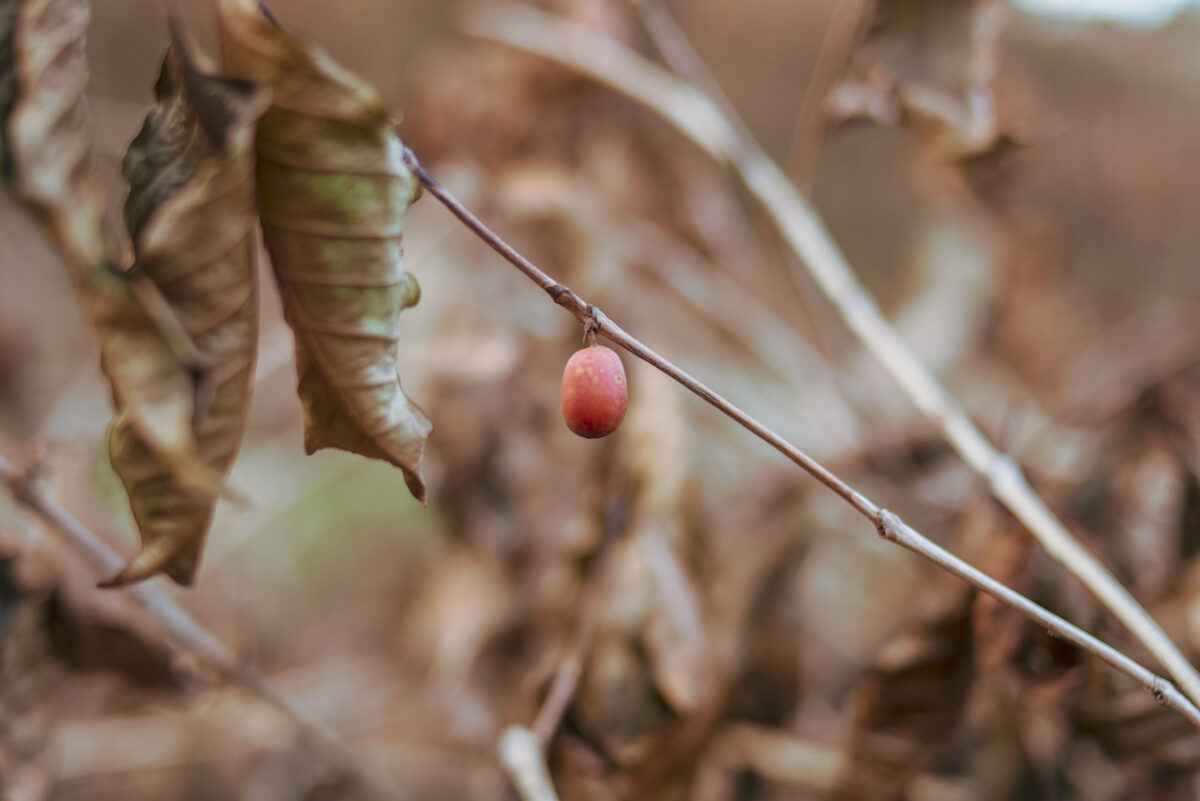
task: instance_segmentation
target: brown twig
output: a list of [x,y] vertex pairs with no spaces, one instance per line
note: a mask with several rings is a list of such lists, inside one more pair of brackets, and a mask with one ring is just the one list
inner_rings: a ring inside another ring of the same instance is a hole
[[[1034,535],[1050,555],[1075,576],[1157,658],[1193,702],[1200,702],[1200,674],[1143,607],[1068,530],[1033,490],[1016,462],[996,449],[958,403],[911,352],[860,283],[821,219],[753,139],[747,136],[732,111],[722,111],[722,103],[692,83],[684,82],[608,37],[528,7],[491,3],[467,20],[470,32],[556,61],[595,78],[661,114],[710,155],[733,168],[772,219],[784,239],[863,345],[895,379],[901,388],[972,469],[987,481],[992,492]],[[673,43],[659,48],[681,74],[697,73],[700,84],[712,84],[702,62],[677,28]]]
[[[335,763],[374,797],[399,801],[407,797],[387,779],[362,762],[339,734],[296,708],[269,679],[252,667],[241,663],[231,650],[184,609],[159,586],[148,582],[123,588],[162,628],[167,638],[217,671],[227,683],[241,687],[268,702],[293,722],[304,741]],[[4,484],[17,502],[36,514],[102,576],[114,575],[126,562],[86,526],[71,515],[46,494],[37,482],[34,471],[22,471],[0,455],[0,483]]]
[[795,463],[873,523],[880,536],[916,552],[999,599],[1052,632],[1103,660],[1114,668],[1134,678],[1164,704],[1178,711],[1200,728],[1200,710],[1169,681],[1153,673],[1110,646],[950,554],[902,522],[896,515],[878,506],[805,453],[626,332],[601,311],[536,266],[486,226],[429,173],[411,150],[406,149],[403,159],[426,189],[470,230],[547,293],[557,303],[586,325],[594,325],[598,332],[629,353],[655,367]]
[[678,382],[750,431],[808,472],[864,515],[873,519],[877,507],[809,456],[780,437],[763,424],[739,409],[687,373],[665,359],[626,332],[599,309],[581,298],[567,286],[558,282],[531,262],[491,230],[430,175],[411,150],[405,150],[404,161],[427,190],[482,240],[539,286],[559,305],[565,308],[584,326],[592,325],[599,333]]

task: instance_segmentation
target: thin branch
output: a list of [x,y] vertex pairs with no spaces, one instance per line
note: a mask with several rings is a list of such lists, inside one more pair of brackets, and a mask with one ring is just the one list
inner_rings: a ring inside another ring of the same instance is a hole
[[581,324],[594,326],[594,330],[672,378],[756,435],[813,476],[868,518],[874,519],[877,507],[819,463],[772,431],[630,335],[597,308],[545,273],[492,231],[458,201],[449,191],[430,175],[411,150],[405,149],[404,161],[428,191],[465,225],[497,252],[539,286],[559,305],[568,310]]
[[1162,703],[1177,710],[1200,728],[1200,711],[1169,681],[1153,673],[1110,646],[950,554],[904,523],[899,517],[872,502],[804,452],[626,332],[600,310],[540,269],[488,228],[426,170],[412,151],[406,149],[403,159],[426,189],[485,243],[511,263],[580,321],[633,355],[655,367],[801,467],[872,522],[880,536],[916,552],[971,583],[1066,640],[1087,651],[1139,682]]
[[[1155,621],[1089,551],[1080,544],[1033,490],[1017,464],[994,446],[907,347],[853,273],[821,219],[762,150],[721,107],[721,103],[620,44],[581,25],[559,19],[529,7],[491,3],[466,20],[469,32],[560,62],[616,89],[664,116],[713,157],[732,166],[775,223],[782,236],[865,347],[895,379],[903,391],[975,471],[986,479],[994,495],[1032,532],[1049,554],[1080,580],[1129,631],[1157,658],[1193,701],[1200,701],[1200,675]],[[681,68],[703,70],[702,63],[679,30],[670,48],[660,43],[660,51],[690,52],[693,57],[680,60]]]
[[[293,722],[304,741],[340,767],[374,797],[402,801],[406,796],[395,787],[392,782],[361,762],[351,747],[338,733],[299,710],[259,671],[240,662],[231,650],[184,609],[157,584],[143,583],[123,588],[162,628],[168,639],[216,670],[227,683],[241,687],[268,702]],[[6,486],[16,501],[37,515],[102,576],[114,575],[126,562],[86,526],[71,515],[45,493],[32,471],[21,471],[0,455],[0,483]]]

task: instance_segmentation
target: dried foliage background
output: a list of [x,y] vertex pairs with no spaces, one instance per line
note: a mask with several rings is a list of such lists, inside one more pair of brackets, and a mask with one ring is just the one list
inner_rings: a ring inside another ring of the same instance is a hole
[[[507,724],[532,722],[560,661],[582,653],[585,671],[548,756],[562,799],[1186,799],[1200,792],[1200,734],[1144,693],[909,555],[878,540],[834,498],[661,376],[630,362],[630,415],[616,437],[597,443],[575,439],[558,420],[558,379],[580,328],[426,199],[406,219],[406,265],[422,284],[421,304],[402,315],[399,359],[406,389],[435,427],[425,456],[429,511],[411,498],[395,468],[335,451],[304,458],[290,336],[272,282],[261,281],[261,346],[246,437],[230,482],[252,505],[219,504],[197,585],[180,602],[414,798],[511,798],[494,746]],[[1184,18],[1159,31],[1067,27],[1012,14],[1003,36],[996,93],[1001,125],[1021,146],[952,164],[943,140],[918,125],[796,126],[834,4],[691,0],[673,7],[738,109],[773,156],[792,163],[857,270],[912,345],[1086,543],[1099,554],[1194,659],[1200,643],[1200,345],[1199,197],[1188,167],[1200,161],[1200,21]],[[432,170],[509,239],[638,335],[954,551],[1145,660],[1119,627],[1051,563],[863,354],[811,286],[794,286],[774,233],[731,178],[649,112],[559,67],[460,35],[452,3],[358,1],[334,12],[327,3],[280,0],[274,11],[367,78],[405,118],[400,133]],[[354,798],[358,790],[309,752],[277,711],[167,648],[143,614],[110,590],[6,498],[0,499],[0,781],[12,799]],[[101,437],[111,411],[93,336],[61,264],[26,215],[3,197],[0,215],[0,450],[43,460],[52,493],[125,554],[138,537]],[[151,100],[166,37],[157,2],[93,2],[90,97],[103,172],[114,180]],[[902,79],[955,88],[964,70],[962,8],[950,3],[886,2],[887,20],[858,50],[837,97],[851,103],[886,65]],[[544,4],[651,52],[625,3],[563,0]],[[188,4],[199,34],[213,33],[206,3]]]

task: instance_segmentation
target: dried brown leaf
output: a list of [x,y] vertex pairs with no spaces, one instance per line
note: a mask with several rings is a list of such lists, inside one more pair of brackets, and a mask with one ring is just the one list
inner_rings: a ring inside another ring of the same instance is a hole
[[763,575],[741,627],[742,636],[738,651],[741,659],[740,674],[732,684],[728,705],[730,716],[737,719],[782,726],[794,714],[801,690],[801,656],[803,637],[792,593],[806,550],[802,547],[793,546],[778,554]]
[[102,231],[105,208],[104,188],[93,173],[91,156],[92,130],[84,98],[88,77],[86,34],[90,13],[85,0],[5,0],[0,5],[0,172],[16,197],[38,214],[73,268],[104,264],[109,253]]
[[80,0],[6,0],[0,20],[0,153],[3,157],[3,179],[16,197],[36,214],[63,255],[99,336],[102,368],[111,385],[120,425],[135,430],[149,449],[156,453],[181,485],[215,492],[220,482],[202,458],[191,430],[194,391],[191,371],[197,360],[196,350],[172,310],[145,279],[116,269],[124,248],[116,233],[105,230],[106,192],[93,167],[91,123],[84,96],[88,78],[85,40],[89,18],[88,5]]
[[[141,619],[130,615],[127,607],[116,613],[102,604],[88,603],[95,600],[82,588],[64,588],[60,586],[50,597],[44,606],[45,624],[56,658],[73,669],[85,671],[110,671],[124,676],[137,685],[169,687],[178,685],[172,665],[173,650],[152,627],[146,626]],[[104,592],[95,588],[89,574],[87,589],[94,593]],[[107,598],[117,598],[121,596],[105,593]]]
[[275,97],[258,130],[258,192],[265,238],[296,341],[299,393],[305,409],[307,453],[331,446],[387,461],[403,469],[408,487],[419,500],[425,497],[420,465],[431,426],[422,411],[401,391],[396,358],[399,313],[419,300],[419,286],[402,264],[403,214],[419,194],[420,185],[402,161],[403,145],[394,132],[394,123],[376,92],[314,45],[299,41],[280,28],[254,0],[222,0],[219,6],[224,62],[229,71],[272,87]]
[[841,801],[898,801],[909,781],[930,764],[953,733],[963,709],[972,682],[974,641],[971,610],[973,593],[962,593],[944,611],[922,624],[898,632],[885,643],[863,683],[846,767],[838,782],[835,798]]
[[678,719],[658,696],[649,667],[633,642],[621,633],[601,630],[597,635],[570,714],[572,722],[618,766],[630,769],[662,756],[659,750],[664,735]]
[[998,41],[1004,25],[1004,4],[991,0],[932,2],[926,0],[892,0],[877,5],[877,22],[859,49],[858,66],[863,75],[849,79],[832,93],[834,116],[841,119],[866,118],[887,126],[905,122],[932,150],[946,160],[968,162],[1006,154],[1019,144],[999,123],[992,89],[998,69]]
[[[1194,370],[1166,383],[1161,390],[1163,412],[1168,421],[1173,443],[1181,459],[1190,470],[1196,482],[1200,482],[1200,371]],[[1185,531],[1193,531],[1196,529],[1185,527]],[[1193,549],[1194,543],[1187,543]]]
[[[961,516],[959,539],[966,559],[983,571],[1016,591],[1029,595],[1033,585],[1036,544],[1018,523],[1011,518],[988,495],[976,494],[968,503]],[[1033,628],[1027,618],[989,594],[978,594],[972,605],[976,669],[982,675],[996,673],[1014,661],[1030,641]]]
[[176,350],[162,334],[162,330],[139,300],[134,287],[143,281],[103,266],[85,269],[79,276],[79,286],[86,310],[96,329],[100,342],[101,369],[110,382],[116,413],[109,433],[125,427],[135,432],[144,444],[168,467],[175,481],[183,486],[216,494],[220,482],[202,459],[191,426],[194,407],[194,390],[191,366],[181,361]]
[[1102,677],[1095,677],[1089,692],[1079,707],[1078,724],[1081,731],[1093,736],[1101,743],[1108,754],[1127,766],[1138,763],[1194,769],[1200,762],[1200,733],[1193,727],[1181,722],[1142,688],[1110,683]]
[[[980,671],[987,672],[1000,669],[1014,659],[1029,639],[1031,627],[1028,620],[990,595],[981,595],[976,598],[973,608],[977,647],[976,658]],[[988,573],[1022,592],[1027,592],[1032,579],[1033,542],[1023,531],[1010,526],[994,533],[984,551],[982,561]]]
[[554,738],[550,745],[549,762],[560,798],[582,801],[616,801],[627,797],[626,781],[611,765],[607,760],[584,740],[569,733],[564,733]]
[[[248,83],[216,76],[185,36],[178,18],[171,16],[171,42],[156,89],[156,103],[126,155],[123,167],[131,189],[125,208],[126,224],[135,240],[135,280],[146,279],[160,295],[197,351],[199,364],[186,375],[187,386],[178,395],[170,425],[193,437],[204,467],[220,478],[229,472],[241,442],[249,398],[257,331],[257,293],[254,265],[255,220],[253,151],[254,125],[268,103],[265,93]],[[120,411],[108,435],[111,460],[127,491],[142,540],[142,550],[109,585],[127,584],[163,572],[182,585],[193,581],[216,499],[211,487],[180,482],[170,463],[126,414],[118,399]]]

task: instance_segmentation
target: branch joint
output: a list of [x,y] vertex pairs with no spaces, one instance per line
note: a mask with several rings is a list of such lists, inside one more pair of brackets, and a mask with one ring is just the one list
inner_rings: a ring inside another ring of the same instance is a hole
[[885,540],[892,542],[901,542],[901,531],[904,524],[898,515],[885,508],[879,508],[873,520],[878,535]]

